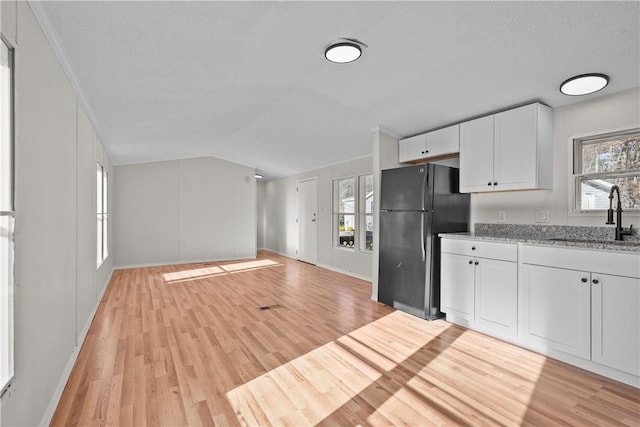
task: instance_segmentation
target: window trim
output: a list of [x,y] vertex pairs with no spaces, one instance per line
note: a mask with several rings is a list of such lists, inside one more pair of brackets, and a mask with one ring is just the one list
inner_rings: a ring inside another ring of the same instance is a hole
[[[332,178],[332,249],[344,250],[350,253],[359,253],[372,255],[374,250],[369,251],[361,249],[361,244],[362,226],[366,220],[366,216],[370,216],[375,222],[375,206],[372,213],[366,213],[366,208],[361,200],[360,187],[360,181],[362,177],[370,176],[374,176],[373,172],[369,172],[337,177]],[[353,216],[356,229],[354,236],[354,243],[353,247],[347,247],[339,244],[339,235],[336,231],[339,226],[339,215],[349,215]],[[339,182],[347,179],[353,179],[354,183],[354,213],[339,212]],[[375,199],[375,184],[374,186],[374,201]]]
[[[371,213],[367,213],[366,208],[367,199],[366,188],[361,192],[362,187],[361,183],[364,178],[371,176],[372,184],[373,186],[373,173],[365,173],[357,176],[358,186],[358,220],[357,224],[360,229],[358,233],[360,239],[365,239],[358,242],[358,249],[363,253],[373,253],[373,248],[370,250],[363,249],[364,245],[366,248],[366,223],[367,217],[371,217],[372,223],[374,223],[375,201],[375,191],[372,189],[373,204]],[[373,233],[372,238],[373,240]]]
[[[602,177],[617,177],[636,176],[640,175],[640,169],[635,169],[620,171],[603,172],[586,174],[578,173],[582,165],[582,151],[577,149],[585,142],[592,143],[604,142],[615,137],[622,137],[634,135],[640,133],[640,127],[625,127],[612,129],[597,133],[592,133],[576,135],[569,137],[568,142],[568,188],[569,216],[577,216],[586,217],[591,216],[598,217],[602,216],[606,209],[584,209],[578,208],[578,204],[581,200],[580,179],[586,176],[595,178]],[[625,211],[634,214],[640,214],[640,209],[625,209]]]
[[[334,232],[339,228],[339,215],[348,215],[353,216],[354,225],[357,225],[358,213],[358,201],[357,197],[358,193],[358,187],[357,178],[354,174],[349,176],[339,177],[333,178],[332,183],[332,189],[333,193],[332,202],[332,220],[333,228],[332,237],[333,247],[349,251],[350,252],[357,251],[357,233],[354,233],[354,245],[351,247],[344,246],[339,243],[340,238],[339,233]],[[339,206],[339,182],[350,179],[354,181],[354,206],[353,213],[340,211]]]
[[[100,183],[101,189],[99,195],[97,184],[96,188],[96,232],[98,223],[101,223],[100,232],[96,234],[96,256],[97,268],[99,268],[109,256],[108,245],[108,199],[108,173],[105,166],[99,161],[97,161],[96,178],[98,177],[98,172],[100,175]],[[98,249],[98,243],[100,243],[100,249]]]
[[10,90],[8,91],[9,103],[9,110],[10,117],[8,123],[10,127],[9,138],[9,150],[10,180],[9,187],[10,195],[9,202],[11,210],[0,211],[0,216],[5,216],[10,218],[10,235],[9,240],[10,270],[8,284],[8,294],[10,302],[7,307],[9,313],[8,317],[10,324],[8,330],[8,335],[9,341],[6,346],[3,341],[1,347],[4,349],[8,348],[8,354],[5,356],[8,361],[7,374],[7,378],[2,378],[2,383],[0,383],[0,399],[11,386],[15,378],[15,248],[15,183],[15,47],[0,33],[0,41],[8,51],[9,78]]

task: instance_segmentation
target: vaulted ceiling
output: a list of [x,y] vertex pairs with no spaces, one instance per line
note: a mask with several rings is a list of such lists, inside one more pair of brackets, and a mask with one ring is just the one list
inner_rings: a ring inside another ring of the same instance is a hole
[[[122,164],[210,155],[255,167],[270,179],[372,154],[372,128],[380,125],[404,137],[526,102],[540,101],[554,108],[634,87],[640,86],[640,2],[399,2],[395,1],[205,2],[139,2],[57,1],[36,4],[49,37],[55,40],[96,120],[103,142],[115,164]],[[587,71],[609,74],[611,82],[603,91],[582,98],[560,95],[558,85],[567,78]],[[326,46],[341,37],[357,38],[368,45],[358,62],[338,65],[328,62],[323,55]]]

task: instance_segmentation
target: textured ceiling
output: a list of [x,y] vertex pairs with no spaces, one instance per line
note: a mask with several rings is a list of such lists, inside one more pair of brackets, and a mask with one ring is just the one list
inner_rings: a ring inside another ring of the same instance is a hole
[[[46,14],[100,127],[104,143],[114,164],[122,164],[210,155],[255,167],[268,178],[285,176],[373,153],[371,129],[380,125],[404,137],[499,109],[537,100],[555,107],[640,86],[640,2],[191,2],[72,2],[44,2]],[[559,94],[558,86],[566,77],[587,72],[601,72],[612,76],[609,86],[599,93],[584,97],[569,97]],[[324,47],[341,36],[360,39],[369,46],[358,62],[338,65],[324,60]]]

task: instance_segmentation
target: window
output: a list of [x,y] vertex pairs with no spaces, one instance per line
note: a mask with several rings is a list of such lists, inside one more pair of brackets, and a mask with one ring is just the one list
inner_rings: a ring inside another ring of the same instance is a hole
[[338,231],[338,245],[344,247],[351,248],[355,248],[355,200],[356,182],[354,177],[335,180],[336,192],[335,190],[336,198],[334,202],[334,212],[337,217]]
[[[596,136],[587,138],[575,139],[573,144],[574,162],[574,174],[575,202],[574,206],[576,211],[594,211],[608,209],[610,188],[614,185],[619,186],[622,206],[623,210],[640,210],[640,130],[636,130]],[[618,202],[616,197],[614,203]]]
[[373,180],[373,175],[362,175],[364,176],[343,178],[334,180],[334,221],[338,232],[334,236],[334,246],[352,249],[358,249],[363,252],[371,252],[373,248],[373,211],[374,207]]
[[359,228],[361,230],[360,239],[360,250],[369,252],[373,251],[373,210],[374,206],[373,187],[373,175],[360,176],[359,181],[359,193],[360,207],[359,211],[360,215]]
[[97,235],[97,265],[100,266],[103,261],[107,258],[108,254],[108,206],[107,201],[108,187],[108,175],[104,167],[99,162],[97,165]]
[[14,319],[13,315],[14,299],[14,286],[13,275],[14,271],[13,248],[14,219],[15,215],[14,202],[13,140],[13,51],[2,41],[0,45],[1,52],[0,89],[0,213],[0,389],[2,394],[14,375]]

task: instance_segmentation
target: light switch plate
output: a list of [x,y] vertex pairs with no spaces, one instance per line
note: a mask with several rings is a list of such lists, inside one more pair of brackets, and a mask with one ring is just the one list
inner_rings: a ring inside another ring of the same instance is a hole
[[503,223],[507,222],[506,221],[506,212],[504,211],[498,211],[498,222]]

